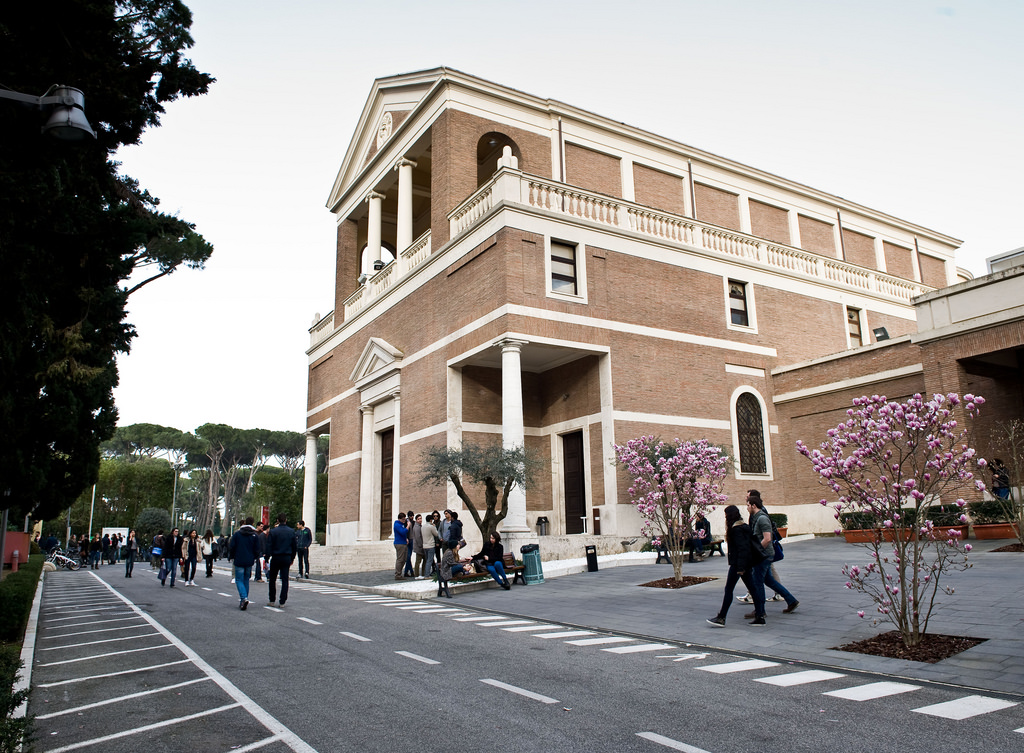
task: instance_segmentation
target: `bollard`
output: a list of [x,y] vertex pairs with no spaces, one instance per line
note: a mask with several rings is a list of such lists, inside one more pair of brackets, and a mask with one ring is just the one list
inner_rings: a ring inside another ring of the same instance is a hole
[[18,571],[19,565],[20,554],[19,550],[13,550],[12,556],[11,569],[12,573]]

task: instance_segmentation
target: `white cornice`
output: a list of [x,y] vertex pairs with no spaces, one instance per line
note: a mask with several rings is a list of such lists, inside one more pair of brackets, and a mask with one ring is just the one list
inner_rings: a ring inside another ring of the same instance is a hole
[[836,392],[866,385],[878,385],[879,383],[916,374],[923,373],[923,364],[914,364],[905,367],[864,375],[804,389],[779,394],[773,397],[773,404],[779,404],[792,401]]

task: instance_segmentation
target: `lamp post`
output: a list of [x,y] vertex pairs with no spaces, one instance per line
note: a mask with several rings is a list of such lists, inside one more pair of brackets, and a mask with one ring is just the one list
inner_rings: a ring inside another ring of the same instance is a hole
[[179,461],[172,464],[174,471],[174,476],[172,496],[171,524],[172,528],[176,525],[175,517],[176,511],[176,498],[177,482],[180,471],[182,469],[186,466],[186,462]]
[[0,89],[0,99],[8,99],[32,105],[49,114],[46,122],[40,130],[62,140],[79,141],[89,136],[95,139],[96,134],[85,115],[84,108],[84,95],[82,91],[73,87],[53,84],[43,96],[28,95],[6,89]]

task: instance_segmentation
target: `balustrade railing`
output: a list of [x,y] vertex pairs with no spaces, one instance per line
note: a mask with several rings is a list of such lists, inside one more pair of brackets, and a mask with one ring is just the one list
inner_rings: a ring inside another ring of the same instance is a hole
[[310,347],[314,346],[323,340],[334,331],[334,312],[332,311],[311,327],[309,331],[310,335]]

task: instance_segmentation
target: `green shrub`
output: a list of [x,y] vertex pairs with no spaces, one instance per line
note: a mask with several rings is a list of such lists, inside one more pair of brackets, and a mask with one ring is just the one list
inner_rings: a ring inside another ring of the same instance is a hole
[[788,527],[788,515],[784,513],[769,513],[769,517],[777,528]]
[[31,555],[28,563],[17,572],[8,574],[0,584],[0,643],[21,642],[28,619],[44,559],[43,555]]
[[982,500],[984,501],[969,502],[967,507],[969,516],[974,524],[978,525],[1009,522],[1009,517],[1003,503],[997,500]]
[[14,718],[14,712],[28,699],[29,689],[24,689],[14,693],[13,687],[22,666],[19,645],[0,646],[0,753],[11,753],[30,748],[32,717],[27,715],[21,718]]
[[937,505],[924,508],[923,513],[925,520],[929,520],[936,526],[952,526],[961,525],[959,517],[962,513],[962,509],[954,505]]
[[840,525],[843,530],[856,530],[871,529],[879,527],[878,522],[875,516],[869,513],[860,511],[842,512],[839,518]]

